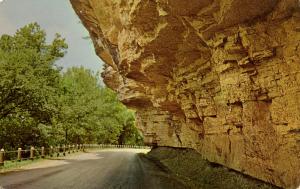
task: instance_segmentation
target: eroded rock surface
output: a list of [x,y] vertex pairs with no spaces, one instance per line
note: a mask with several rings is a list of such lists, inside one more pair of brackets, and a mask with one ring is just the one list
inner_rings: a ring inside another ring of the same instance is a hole
[[231,168],[282,187],[293,188],[300,184],[300,15],[298,0],[125,0],[71,0],[74,8],[91,35],[98,55],[107,64],[103,77],[106,84],[119,93],[119,97],[124,104],[137,110],[138,126],[143,133],[147,142],[163,146],[186,147],[194,148],[210,161],[219,163]]

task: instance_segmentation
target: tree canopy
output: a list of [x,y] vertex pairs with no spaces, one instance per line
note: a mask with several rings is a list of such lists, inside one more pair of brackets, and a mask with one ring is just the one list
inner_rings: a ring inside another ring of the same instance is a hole
[[96,77],[89,71],[83,68],[70,68],[63,76],[61,83],[61,93],[59,101],[61,105],[59,114],[66,142],[80,143],[85,141],[89,143],[96,141],[99,143],[106,143],[131,144],[140,143],[142,140],[135,127],[135,121],[134,112],[127,109],[124,105],[119,102],[115,93],[109,89],[101,87]]
[[59,67],[55,64],[58,59],[63,58],[66,53],[68,46],[63,38],[58,33],[49,44],[46,41],[46,34],[37,23],[32,23],[21,28],[13,35],[1,35],[0,41],[0,147],[22,147],[28,145],[52,145],[66,143],[137,143],[143,140],[134,126],[135,123],[134,112],[128,109],[117,100],[116,94],[107,88],[103,87],[99,84],[98,78],[90,71],[83,68],[71,68],[63,73]]

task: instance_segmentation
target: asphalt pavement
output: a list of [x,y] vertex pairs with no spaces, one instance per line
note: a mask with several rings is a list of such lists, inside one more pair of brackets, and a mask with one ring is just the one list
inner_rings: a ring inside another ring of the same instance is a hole
[[175,179],[169,174],[155,163],[140,155],[138,150],[120,149],[114,150],[106,150],[95,152],[86,153],[70,159],[62,160],[65,163],[49,167],[38,168],[27,170],[17,171],[0,174],[0,189],[180,189],[185,187],[182,183]]

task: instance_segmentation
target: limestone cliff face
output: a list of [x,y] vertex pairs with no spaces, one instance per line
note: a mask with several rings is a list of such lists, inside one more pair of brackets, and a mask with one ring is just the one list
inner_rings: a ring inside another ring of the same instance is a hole
[[98,55],[107,65],[103,74],[104,82],[118,93],[123,103],[137,110],[139,129],[144,133],[146,142],[153,143],[162,146],[187,147],[194,148],[210,161],[216,162],[279,186],[293,188],[300,184],[300,13],[298,0],[134,0],[71,0],[74,8],[91,34]]

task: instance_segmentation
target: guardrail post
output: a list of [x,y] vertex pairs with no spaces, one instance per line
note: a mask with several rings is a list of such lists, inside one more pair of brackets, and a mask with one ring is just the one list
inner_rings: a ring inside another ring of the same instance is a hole
[[43,146],[41,149],[41,157],[44,158],[45,158],[45,148]]
[[75,153],[75,145],[73,143],[72,148],[73,151],[71,152]]
[[63,145],[63,155],[66,156],[65,151],[66,153],[66,147],[67,146]]
[[58,146],[56,147],[57,157],[59,157],[60,153],[60,146]]
[[0,150],[0,166],[4,166],[4,154],[5,152],[3,148]]
[[49,153],[50,157],[53,157],[53,148],[54,147],[50,146]]
[[78,152],[78,144],[76,144],[76,152]]
[[17,161],[19,161],[19,163],[22,159],[21,155],[22,151],[22,148],[18,148],[17,155]]
[[71,145],[68,145],[68,154],[72,153],[71,152]]
[[35,150],[33,146],[31,146],[30,151],[30,159],[33,160],[34,160],[34,150]]

